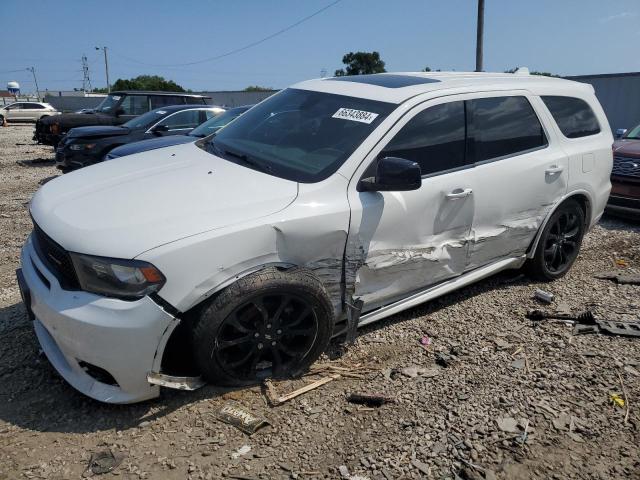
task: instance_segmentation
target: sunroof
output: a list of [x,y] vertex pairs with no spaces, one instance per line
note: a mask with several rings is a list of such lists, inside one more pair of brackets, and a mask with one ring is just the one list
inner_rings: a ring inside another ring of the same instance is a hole
[[430,78],[407,75],[385,74],[368,74],[364,75],[356,75],[335,77],[326,79],[330,81],[343,81],[367,84],[385,87],[388,88],[400,88],[415,85],[439,82],[439,80]]

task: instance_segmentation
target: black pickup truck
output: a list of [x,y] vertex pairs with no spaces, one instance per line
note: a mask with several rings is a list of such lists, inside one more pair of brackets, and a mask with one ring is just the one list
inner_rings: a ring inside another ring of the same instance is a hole
[[39,143],[56,147],[61,138],[72,128],[84,126],[107,125],[120,125],[137,116],[157,108],[173,105],[206,105],[210,103],[210,97],[186,93],[172,92],[124,91],[114,91],[107,95],[101,103],[94,110],[84,113],[68,113],[44,118],[36,122],[33,139]]

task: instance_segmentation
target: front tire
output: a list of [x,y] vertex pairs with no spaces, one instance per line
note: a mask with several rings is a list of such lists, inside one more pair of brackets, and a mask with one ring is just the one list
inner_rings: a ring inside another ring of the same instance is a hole
[[192,330],[192,339],[196,365],[207,380],[218,385],[239,386],[256,384],[269,377],[283,378],[299,376],[321,355],[329,343],[334,321],[333,307],[326,291],[316,276],[307,271],[297,270],[281,271],[275,268],[268,268],[243,278],[220,293],[203,308]]
[[570,199],[559,206],[549,219],[542,233],[533,258],[529,260],[527,267],[528,273],[535,279],[546,281],[554,280],[563,276],[568,272],[578,255],[585,230],[585,213],[582,207],[577,201]]

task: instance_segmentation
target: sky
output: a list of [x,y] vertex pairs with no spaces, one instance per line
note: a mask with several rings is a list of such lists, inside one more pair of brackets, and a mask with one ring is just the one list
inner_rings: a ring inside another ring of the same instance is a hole
[[[302,80],[331,74],[342,66],[341,57],[349,51],[379,51],[388,71],[418,71],[427,66],[433,69],[468,71],[474,70],[477,0],[337,0],[234,0],[100,0],[25,0],[11,3],[1,0],[3,41],[0,45],[0,90],[10,81],[18,81],[24,93],[35,91],[32,74],[25,69],[34,66],[40,90],[67,90],[82,87],[81,56],[87,55],[92,87],[106,87],[103,53],[94,48],[107,46],[110,81],[145,74],[159,74],[193,91],[241,90],[250,85],[281,88]],[[640,71],[640,0],[486,0],[484,70],[501,71],[518,66],[565,75]]]

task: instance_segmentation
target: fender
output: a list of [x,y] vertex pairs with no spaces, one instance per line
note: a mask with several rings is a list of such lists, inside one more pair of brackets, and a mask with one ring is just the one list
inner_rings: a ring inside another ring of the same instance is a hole
[[586,190],[582,189],[578,189],[567,193],[556,202],[549,211],[541,225],[526,255],[527,259],[533,258],[542,234],[550,218],[561,204],[570,198],[581,197],[585,199],[585,204],[586,208],[585,217],[587,224],[587,230],[590,230],[597,222],[591,219],[593,200],[592,194]]

